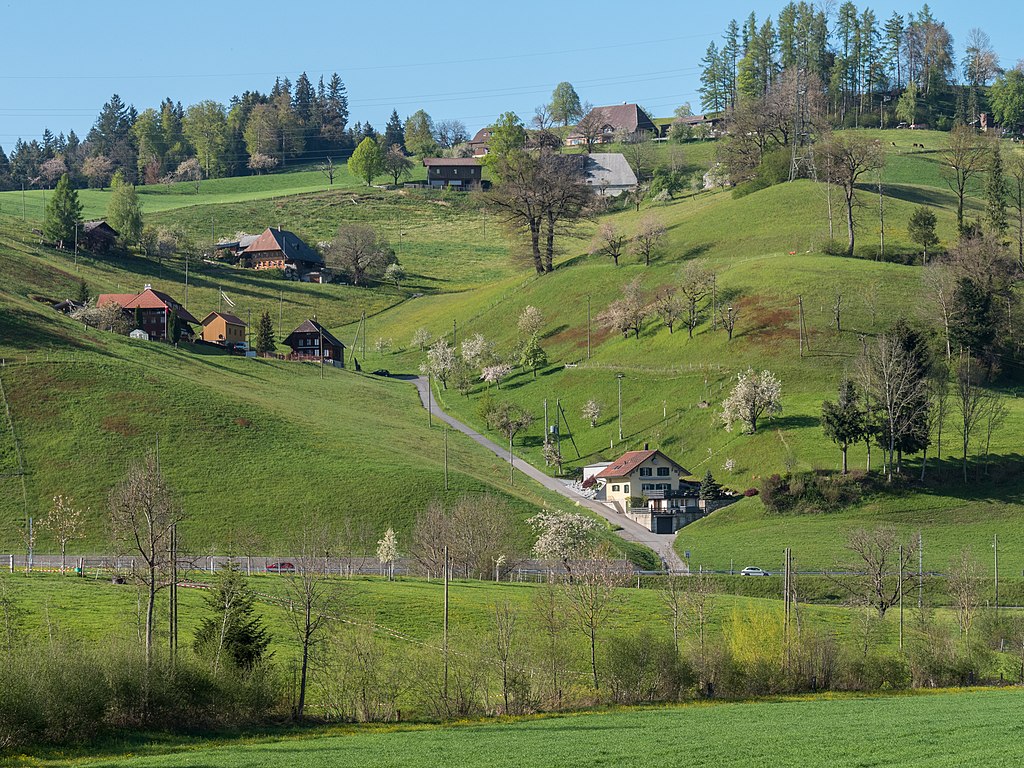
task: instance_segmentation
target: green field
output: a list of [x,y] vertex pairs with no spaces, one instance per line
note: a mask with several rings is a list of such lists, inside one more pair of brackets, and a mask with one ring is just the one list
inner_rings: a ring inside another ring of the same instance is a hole
[[[440,727],[399,727],[327,730],[323,734],[235,743],[189,745],[177,752],[145,755],[160,748],[143,749],[141,756],[91,760],[81,763],[96,766],[181,766],[223,768],[286,763],[295,767],[388,765],[393,766],[448,765],[499,767],[592,765],[597,766],[703,765],[728,766],[910,766],[949,767],[966,765],[1015,766],[1024,758],[1019,721],[1021,693],[1015,689],[998,691],[944,692],[905,696],[814,698],[757,703],[705,704],[605,712],[481,724],[471,723]],[[23,765],[67,765],[65,760],[27,761]]]

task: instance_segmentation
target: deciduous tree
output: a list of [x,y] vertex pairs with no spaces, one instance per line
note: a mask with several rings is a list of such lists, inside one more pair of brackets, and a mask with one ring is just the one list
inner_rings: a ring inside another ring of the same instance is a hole
[[628,338],[630,331],[638,339],[649,310],[644,299],[639,277],[624,286],[622,297],[612,302],[597,318],[598,323],[604,327],[609,328],[622,333],[624,338]]
[[384,155],[378,143],[374,140],[368,137],[363,139],[353,152],[347,163],[350,172],[355,176],[363,180],[367,186],[371,185],[374,178],[384,173]]
[[927,266],[929,248],[939,244],[939,239],[936,232],[937,217],[934,212],[926,206],[918,206],[913,212],[908,223],[908,235],[912,242],[922,247],[923,251],[923,263]]
[[858,181],[862,175],[881,168],[886,160],[879,142],[849,133],[836,133],[821,146],[821,152],[825,157],[825,166],[828,170],[831,183],[838,185],[843,190],[846,207],[846,215],[848,234],[847,255],[854,255],[855,235],[854,209]]
[[367,278],[383,275],[388,265],[396,262],[395,254],[387,241],[369,224],[354,223],[341,225],[326,250],[327,263],[333,268],[343,271],[356,286],[363,284]]
[[940,157],[940,165],[943,178],[957,198],[957,220],[958,230],[963,231],[964,203],[968,184],[973,177],[984,171],[988,153],[984,141],[980,139],[974,129],[968,126],[955,126],[949,134],[946,147]]
[[723,404],[722,418],[727,431],[731,431],[738,422],[746,434],[756,433],[757,424],[761,417],[766,415],[770,417],[781,414],[782,410],[781,393],[781,383],[771,371],[763,370],[758,373],[749,367],[746,372],[738,374],[737,383]]
[[411,178],[413,165],[412,160],[407,157],[399,144],[393,144],[389,148],[383,155],[382,160],[382,170],[391,176],[396,187],[402,177],[406,179]]
[[77,507],[71,499],[62,495],[56,495],[53,500],[53,504],[43,522],[44,527],[50,531],[60,547],[61,559],[60,571],[63,575],[66,570],[66,548],[69,541],[83,538],[84,533],[83,529],[82,510]]
[[120,241],[126,245],[134,245],[139,243],[142,235],[143,223],[141,204],[138,198],[134,185],[127,183],[120,170],[115,174],[111,184],[112,192],[107,209],[107,221],[119,234]]

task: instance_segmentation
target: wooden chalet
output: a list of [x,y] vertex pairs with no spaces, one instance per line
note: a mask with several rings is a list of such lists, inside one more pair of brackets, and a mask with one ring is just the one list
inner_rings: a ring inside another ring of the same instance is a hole
[[485,156],[489,153],[489,144],[493,130],[490,126],[479,130],[468,143],[472,151],[474,157],[478,158]]
[[210,312],[202,321],[202,340],[231,348],[246,344],[247,324],[236,316],[230,313]]
[[86,250],[96,253],[106,253],[115,246],[119,233],[104,220],[84,221],[80,231],[80,243]]
[[482,188],[482,168],[479,161],[475,158],[424,158],[423,163],[427,170],[427,182],[431,188],[438,188],[449,187],[465,190]]
[[191,326],[200,324],[182,305],[166,293],[152,289],[150,285],[146,285],[144,290],[137,294],[101,294],[97,300],[97,307],[115,303],[121,307],[127,317],[133,321],[135,328],[145,331],[152,340],[172,340],[174,319],[177,317],[182,338],[189,340],[194,339],[194,332]]
[[309,319],[292,331],[283,343],[293,351],[287,357],[291,360],[312,360],[332,363],[339,367],[344,367],[344,359],[345,345],[328,331],[314,319]]
[[[624,103],[620,105],[594,107],[583,120],[595,122],[601,127],[594,141],[595,144],[611,143],[622,137],[638,137],[645,134],[652,137],[659,135],[657,127],[643,109],[636,104]],[[565,141],[568,146],[584,146],[587,142],[583,135],[574,130],[570,132]]]
[[323,256],[292,232],[278,228],[268,228],[257,237],[240,254],[246,265],[257,270],[279,269],[296,272],[299,277],[324,270]]

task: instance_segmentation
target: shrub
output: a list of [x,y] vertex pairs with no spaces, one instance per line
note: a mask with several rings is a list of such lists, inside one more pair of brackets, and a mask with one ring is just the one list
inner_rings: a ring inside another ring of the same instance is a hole
[[606,655],[608,684],[614,701],[621,704],[630,704],[678,700],[693,687],[695,680],[693,669],[677,652],[670,638],[658,638],[648,626],[634,633],[619,635],[609,643]]
[[752,487],[747,489],[742,494],[746,497],[751,497],[759,495],[759,491],[756,487]]

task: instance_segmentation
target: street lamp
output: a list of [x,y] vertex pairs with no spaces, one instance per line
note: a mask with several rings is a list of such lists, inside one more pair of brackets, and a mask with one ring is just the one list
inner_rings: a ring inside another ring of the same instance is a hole
[[621,444],[623,436],[622,429],[622,380],[625,374],[619,373],[616,376],[618,387],[618,439]]

